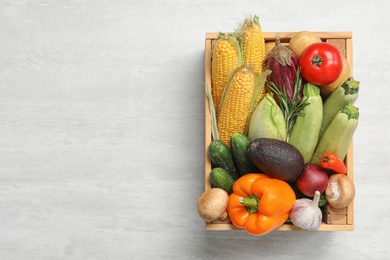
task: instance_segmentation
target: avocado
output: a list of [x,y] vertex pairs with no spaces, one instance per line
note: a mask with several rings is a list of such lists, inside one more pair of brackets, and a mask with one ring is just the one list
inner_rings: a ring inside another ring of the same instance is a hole
[[303,172],[304,164],[304,160],[302,155],[299,150],[289,143],[277,139],[269,138],[259,138],[252,141],[251,142],[248,149],[248,156],[255,166],[272,178],[275,178],[287,181],[288,180],[292,180],[299,176]]

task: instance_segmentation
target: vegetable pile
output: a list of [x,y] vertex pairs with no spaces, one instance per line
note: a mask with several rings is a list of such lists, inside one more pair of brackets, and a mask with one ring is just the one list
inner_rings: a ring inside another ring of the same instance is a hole
[[199,214],[205,221],[224,221],[257,236],[264,235],[276,229],[285,223],[290,223],[301,229],[310,231],[317,230],[321,225],[325,206],[337,209],[346,208],[354,200],[355,190],[353,180],[348,177],[345,159],[355,131],[358,124],[359,110],[354,104],[358,97],[359,83],[351,76],[350,65],[339,49],[330,43],[324,42],[314,33],[307,31],[301,31],[292,36],[289,43],[282,43],[277,36],[274,43],[266,45],[258,17],[245,18],[233,33],[220,33],[212,49],[211,86],[206,84],[206,92],[209,100],[212,122],[212,140],[208,148],[208,155],[212,163],[212,169],[209,175],[211,187],[200,195],[197,206]]

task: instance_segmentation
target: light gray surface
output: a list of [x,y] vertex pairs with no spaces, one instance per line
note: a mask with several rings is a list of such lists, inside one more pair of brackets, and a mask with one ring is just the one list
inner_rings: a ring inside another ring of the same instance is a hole
[[[390,226],[388,157],[389,137],[388,122],[390,115],[388,101],[390,80],[388,19],[389,1],[327,1],[247,1],[21,1],[0,1],[0,259],[285,259],[299,259],[303,257],[322,259],[384,259],[389,256]],[[360,124],[355,136],[355,182],[357,190],[355,202],[355,232],[275,232],[263,237],[253,237],[241,232],[206,232],[196,210],[196,201],[203,189],[204,100],[203,89],[204,38],[206,32],[229,31],[247,14],[258,14],[264,31],[353,31],[354,75],[362,84],[358,103],[361,113]]]

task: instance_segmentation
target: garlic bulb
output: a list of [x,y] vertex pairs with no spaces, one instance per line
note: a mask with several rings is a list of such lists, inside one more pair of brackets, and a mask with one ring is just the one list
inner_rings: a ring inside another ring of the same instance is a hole
[[319,201],[320,197],[320,192],[316,190],[313,200],[307,199],[308,198],[297,199],[290,213],[290,219],[294,225],[306,230],[313,231],[318,229],[321,223],[322,219],[322,214],[321,210],[318,206]]

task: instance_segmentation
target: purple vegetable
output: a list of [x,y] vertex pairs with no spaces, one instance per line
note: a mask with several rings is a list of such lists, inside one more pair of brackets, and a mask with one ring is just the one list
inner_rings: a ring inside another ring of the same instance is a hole
[[[297,77],[297,71],[299,62],[297,57],[288,47],[281,44],[279,37],[275,37],[275,45],[267,56],[266,59],[266,65],[268,69],[272,71],[269,77],[269,81],[275,84],[279,90],[283,92],[283,88],[285,88],[288,102],[292,100],[294,92],[294,87]],[[303,86],[297,96],[296,102],[298,103],[302,100],[303,90]],[[279,99],[277,95],[274,95],[277,103],[280,104]]]

